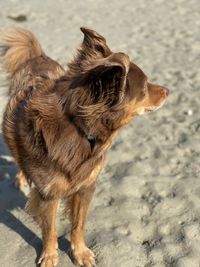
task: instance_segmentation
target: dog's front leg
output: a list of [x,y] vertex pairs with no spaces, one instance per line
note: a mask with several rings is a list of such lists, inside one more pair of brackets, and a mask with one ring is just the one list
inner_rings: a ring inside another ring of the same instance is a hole
[[81,190],[74,194],[71,199],[70,204],[70,212],[72,224],[71,237],[71,244],[73,255],[77,263],[82,266],[90,267],[94,265],[95,265],[94,253],[86,246],[84,239],[84,227],[89,207],[95,190],[95,183],[89,187]]
[[58,200],[56,199],[49,200],[45,200],[40,194],[36,188],[33,188],[31,192],[30,197],[27,204],[27,210],[29,214],[33,216],[33,217],[40,226],[42,231],[43,247],[43,249],[41,255],[39,259],[38,264],[40,264],[40,267],[53,267],[57,265],[58,261],[58,255],[57,250],[58,246],[57,241],[57,237],[55,221],[56,219],[56,213],[58,204]]

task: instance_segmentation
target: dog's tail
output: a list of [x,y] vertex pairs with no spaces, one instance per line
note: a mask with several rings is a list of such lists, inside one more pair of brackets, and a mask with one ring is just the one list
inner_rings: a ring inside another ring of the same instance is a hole
[[6,71],[12,74],[23,64],[27,62],[29,60],[42,55],[44,53],[42,49],[40,44],[36,38],[30,31],[23,29],[14,29],[9,31],[3,32],[1,32],[0,39],[0,52],[3,65]]

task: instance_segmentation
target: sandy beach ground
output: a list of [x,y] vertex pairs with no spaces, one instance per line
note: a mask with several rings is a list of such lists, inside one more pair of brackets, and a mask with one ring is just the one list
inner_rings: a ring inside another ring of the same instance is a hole
[[[200,267],[200,261],[200,74],[199,70],[200,48],[200,6],[198,0],[178,0],[174,1],[154,0],[150,1],[140,0],[103,1],[97,0],[76,1],[56,0],[43,1],[35,0],[28,1],[22,0],[0,0],[0,27],[16,26],[28,28],[36,34],[47,54],[65,65],[73,56],[83,37],[79,29],[80,26],[92,27],[105,36],[112,50],[126,52],[133,61],[141,67],[153,82],[164,85],[170,89],[170,95],[167,102],[161,110],[152,114],[134,119],[132,123],[121,131],[109,153],[106,165],[99,178],[97,189],[86,227],[87,244],[96,252],[97,267]],[[0,266],[9,267],[33,267],[41,249],[41,237],[40,230],[23,209],[26,202],[28,189],[21,193],[13,187],[13,181],[16,171],[15,165],[1,137],[0,142]],[[70,228],[68,222],[59,216],[58,222],[60,262],[58,266],[74,266],[70,259],[68,232]],[[7,101],[6,91],[8,87],[1,71],[0,76],[0,112],[1,118]],[[18,22],[10,18],[25,14],[27,20]]]

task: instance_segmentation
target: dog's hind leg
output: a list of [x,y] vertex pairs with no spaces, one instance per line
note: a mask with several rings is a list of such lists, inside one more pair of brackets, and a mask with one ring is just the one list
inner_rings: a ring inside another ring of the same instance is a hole
[[31,192],[29,200],[27,204],[27,210],[29,214],[33,217],[40,226],[42,231],[43,247],[43,248],[38,264],[40,264],[40,267],[53,267],[57,265],[58,261],[58,255],[57,250],[58,246],[57,242],[56,223],[55,224],[56,217],[56,213],[58,204],[58,200],[57,199],[47,200],[43,198],[36,188],[33,188]]
[[95,190],[95,184],[93,184],[89,187],[81,190],[74,194],[68,201],[65,207],[69,210],[70,214],[70,218],[72,223],[71,236],[71,244],[73,255],[77,263],[82,266],[83,265],[87,267],[91,267],[96,264],[95,263],[94,254],[86,245],[84,239],[84,227],[89,207]]

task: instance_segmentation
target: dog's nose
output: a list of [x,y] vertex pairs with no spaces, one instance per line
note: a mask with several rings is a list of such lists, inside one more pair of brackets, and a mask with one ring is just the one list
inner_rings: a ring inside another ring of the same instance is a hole
[[165,88],[163,88],[163,91],[166,97],[169,95],[169,89]]

